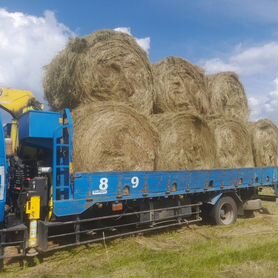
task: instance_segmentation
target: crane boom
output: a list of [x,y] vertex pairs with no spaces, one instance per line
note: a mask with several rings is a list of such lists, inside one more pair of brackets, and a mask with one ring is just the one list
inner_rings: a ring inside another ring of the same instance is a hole
[[30,110],[43,110],[43,106],[40,102],[35,99],[32,92],[23,90],[10,89],[6,88],[0,88],[0,107],[1,107],[6,111],[11,114],[14,119],[18,119],[22,113],[23,113]]
[[15,153],[17,149],[19,144],[18,139],[18,120],[22,114],[28,111],[33,110],[43,110],[43,105],[38,101],[37,101],[32,92],[23,90],[19,90],[6,88],[0,88],[0,107],[9,113],[13,118],[11,125],[11,131],[10,138],[11,136],[12,153]]

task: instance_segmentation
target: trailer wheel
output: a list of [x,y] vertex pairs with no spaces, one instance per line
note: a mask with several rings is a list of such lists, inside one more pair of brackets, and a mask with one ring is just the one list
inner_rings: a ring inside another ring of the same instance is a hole
[[212,217],[216,225],[230,225],[235,223],[237,219],[237,205],[233,198],[228,196],[221,198],[217,203],[212,209]]

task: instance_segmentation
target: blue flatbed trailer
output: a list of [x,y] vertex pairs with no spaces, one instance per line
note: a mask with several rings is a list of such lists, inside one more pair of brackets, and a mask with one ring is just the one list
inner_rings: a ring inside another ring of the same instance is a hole
[[199,196],[202,200],[207,199],[208,202],[216,202],[216,198],[223,194],[230,192],[236,192],[240,190],[248,190],[252,188],[277,186],[278,180],[278,169],[275,166],[266,168],[250,168],[228,169],[202,170],[180,171],[129,172],[110,172],[88,173],[76,173],[73,178],[74,182],[68,189],[67,198],[63,199],[65,187],[60,188],[56,184],[56,193],[54,205],[54,214],[59,217],[81,214],[86,211],[88,207],[99,203],[116,202],[122,202],[150,198],[167,198],[184,195],[191,197]]
[[[256,197],[259,188],[273,187],[276,197],[278,192],[278,167],[201,170],[169,171],[160,171],[73,173],[72,168],[73,144],[73,123],[70,111],[66,109],[62,114],[51,112],[30,111],[22,116],[19,122],[20,141],[23,146],[42,148],[51,154],[52,160],[50,166],[38,168],[42,176],[34,179],[32,190],[25,192],[26,202],[37,194],[45,204],[48,214],[40,217],[31,223],[36,223],[35,235],[37,244],[36,249],[42,252],[101,240],[105,231],[108,238],[194,222],[202,220],[201,213],[207,211],[215,217],[218,224],[230,224],[234,222],[239,211],[244,209],[245,204]],[[7,214],[5,210],[9,197],[9,172],[11,168],[7,162],[5,148],[4,131],[0,128],[0,223],[4,224]],[[22,232],[23,239],[19,242],[24,256],[29,247],[31,231],[27,221],[19,222],[17,233]],[[37,189],[36,182],[42,184],[42,180],[47,187],[47,203],[44,199],[46,195]],[[16,225],[7,225],[0,231],[0,235],[16,231]],[[49,242],[56,242],[61,239],[69,238],[66,244],[49,246]],[[10,245],[2,242],[0,249],[0,259],[5,257],[3,246]],[[122,231],[117,234],[113,234],[114,230]],[[100,233],[99,237],[93,236]]]

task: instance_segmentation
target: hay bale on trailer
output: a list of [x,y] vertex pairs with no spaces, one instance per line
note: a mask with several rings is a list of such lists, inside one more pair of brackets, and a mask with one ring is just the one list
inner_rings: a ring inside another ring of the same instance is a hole
[[153,107],[153,92],[154,88],[152,70],[146,53],[136,42],[134,38],[127,34],[114,31],[99,31],[87,37],[74,39],[70,41],[65,49],[58,54],[46,68],[44,79],[44,86],[45,96],[52,109],[56,110],[60,110],[67,107],[72,108],[76,108],[79,104],[100,101],[116,101],[126,103],[131,105],[138,111],[144,114],[151,114]]
[[156,165],[156,160],[158,141],[158,135],[146,117],[138,113],[134,110],[121,104],[109,103],[103,103],[99,104],[89,104],[81,106],[73,111],[74,127],[74,172],[81,172],[118,171],[154,170]]
[[208,76],[208,90],[210,101],[212,114],[220,114],[225,116],[225,117],[238,119],[242,121],[247,121],[249,116],[248,103],[244,88],[236,74],[232,72],[223,72]]
[[158,152],[157,165],[157,170],[174,170],[197,169],[210,169],[217,166],[215,146],[213,135],[212,135],[206,122],[200,117],[196,115],[185,113],[164,113],[151,116],[152,121],[157,128],[160,136],[160,144]]
[[170,112],[187,112],[199,114],[207,114],[209,110],[209,102],[206,90],[206,80],[203,71],[198,67],[180,58],[173,57],[169,57],[159,63],[152,66],[153,70],[155,83],[155,98],[154,111],[155,113]]
[[247,126],[244,123],[237,120],[219,117],[211,117],[208,119],[208,123],[215,138],[217,158],[219,162],[219,168],[235,168],[254,167],[254,160],[252,150],[251,138],[249,134]]
[[262,167],[277,166],[278,154],[277,155],[278,147],[278,128],[274,123],[267,119],[263,119],[258,121],[254,123],[250,123],[250,135],[251,133],[253,151],[255,164],[256,167]]

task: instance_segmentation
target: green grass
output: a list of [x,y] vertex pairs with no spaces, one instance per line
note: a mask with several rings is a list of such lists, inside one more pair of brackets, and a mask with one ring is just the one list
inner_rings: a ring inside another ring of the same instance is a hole
[[275,278],[278,274],[278,251],[277,208],[274,203],[266,202],[265,204],[271,214],[258,214],[255,218],[247,219],[239,219],[235,225],[227,227],[217,226],[195,226],[149,236],[139,236],[116,240],[106,244],[97,244],[89,246],[84,246],[70,250],[58,252],[50,256],[44,258],[43,262],[38,263],[32,267],[21,268],[16,264],[9,265],[0,277],[110,277],[118,278],[123,277],[161,277],[220,278]]

